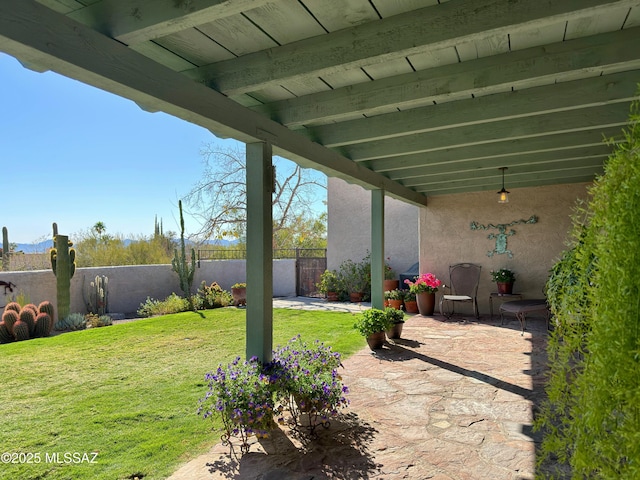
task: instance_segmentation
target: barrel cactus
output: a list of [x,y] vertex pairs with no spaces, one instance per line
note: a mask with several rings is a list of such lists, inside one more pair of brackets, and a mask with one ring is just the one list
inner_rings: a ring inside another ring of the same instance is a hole
[[22,307],[22,310],[27,309],[31,310],[36,316],[39,312],[38,308],[35,304],[31,303],[28,303]]
[[49,335],[51,328],[52,321],[50,316],[46,313],[39,313],[36,318],[35,323],[34,337],[37,338],[41,337],[45,337]]
[[4,321],[0,321],[0,344],[13,342],[14,340],[13,334],[8,331],[7,326],[6,326]]
[[[28,333],[29,337],[27,338],[34,336],[35,326],[35,322],[36,314],[32,308],[28,308],[24,307],[20,312],[19,316],[19,320],[24,323],[28,326]],[[15,328],[17,322],[14,326],[14,335],[16,335]]]
[[2,316],[2,320],[4,323],[9,333],[9,334],[13,335],[13,327],[16,322],[19,318],[19,313],[14,310],[6,310],[6,309]]
[[14,338],[18,341],[28,340],[30,338],[29,333],[29,325],[20,319],[14,324],[13,331],[14,329]]
[[49,333],[50,334],[53,328],[54,324],[54,309],[53,304],[49,301],[42,301],[38,306],[38,311],[41,313],[47,313],[51,319]]
[[14,301],[15,302],[9,302],[5,307],[5,312],[10,310],[14,311],[18,313],[20,312],[22,307],[21,308],[20,304]]

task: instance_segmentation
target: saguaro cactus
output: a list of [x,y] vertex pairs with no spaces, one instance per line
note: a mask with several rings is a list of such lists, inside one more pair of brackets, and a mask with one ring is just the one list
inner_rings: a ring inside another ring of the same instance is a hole
[[179,275],[180,287],[181,289],[189,300],[191,303],[191,288],[193,281],[195,270],[195,250],[191,248],[191,259],[190,266],[187,262],[184,235],[184,223],[182,205],[181,199],[179,202],[180,225],[181,229],[181,249],[179,255],[178,248],[174,249],[174,257],[172,261],[172,268]]
[[57,226],[54,222],[53,226],[54,236],[54,248],[50,249],[50,254],[52,269],[57,281],[57,303],[58,319],[64,319],[69,315],[70,309],[70,282],[75,272],[76,267],[75,260],[75,249],[71,248],[73,244],[69,241],[68,236],[57,234]]
[[2,269],[6,271],[9,270],[10,260],[10,246],[8,238],[8,231],[6,227],[3,227],[2,231],[3,233],[3,241],[2,246],[3,250],[2,255]]

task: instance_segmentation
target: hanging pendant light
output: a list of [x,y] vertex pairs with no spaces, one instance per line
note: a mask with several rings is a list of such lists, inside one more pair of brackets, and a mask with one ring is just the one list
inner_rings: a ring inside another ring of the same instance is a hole
[[509,167],[500,167],[499,170],[502,170],[502,189],[496,193],[500,196],[499,197],[498,203],[507,203],[509,202],[508,198],[508,194],[511,193],[505,189],[505,182],[504,177],[505,171]]

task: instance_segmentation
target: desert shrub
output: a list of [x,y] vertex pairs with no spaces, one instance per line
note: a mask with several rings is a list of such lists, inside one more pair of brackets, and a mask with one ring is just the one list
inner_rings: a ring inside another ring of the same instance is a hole
[[149,238],[143,237],[134,238],[132,242],[126,243],[122,236],[101,235],[97,236],[92,232],[84,234],[80,233],[75,241],[75,248],[78,253],[77,258],[78,267],[108,266],[123,265],[171,264],[172,253],[171,240],[161,236]]
[[173,293],[161,301],[147,297],[146,301],[142,303],[136,313],[141,317],[147,317],[190,311],[191,307],[188,300]]
[[231,294],[223,289],[215,282],[208,285],[203,281],[200,285],[197,292],[193,297],[193,305],[196,310],[225,307],[231,304],[233,300]]
[[112,318],[108,315],[100,315],[91,313],[86,315],[85,314],[86,326],[88,328],[96,328],[100,327],[109,326],[113,324]]

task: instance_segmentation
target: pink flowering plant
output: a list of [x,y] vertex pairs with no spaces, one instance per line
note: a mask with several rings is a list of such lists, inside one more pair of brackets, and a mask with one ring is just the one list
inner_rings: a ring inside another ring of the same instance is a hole
[[434,293],[438,291],[438,287],[441,285],[441,281],[432,273],[425,273],[415,277],[414,283],[407,279],[405,282],[409,287],[410,292],[415,294],[426,293]]
[[279,380],[279,387],[277,393],[281,407],[279,411],[278,423],[285,423],[284,412],[288,411],[291,416],[289,421],[296,427],[300,426],[299,418],[303,414],[308,414],[309,422],[308,428],[313,432],[316,426],[321,425],[328,427],[330,418],[337,415],[340,408],[346,407],[349,402],[345,396],[348,392],[348,387],[343,385],[341,377],[338,372],[338,368],[342,366],[339,352],[333,352],[331,348],[316,340],[313,344],[309,345],[298,335],[290,340],[287,345],[278,348],[274,351],[272,365]]

